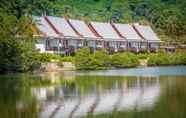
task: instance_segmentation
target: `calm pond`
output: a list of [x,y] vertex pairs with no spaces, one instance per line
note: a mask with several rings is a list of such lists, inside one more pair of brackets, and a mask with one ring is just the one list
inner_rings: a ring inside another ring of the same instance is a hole
[[174,66],[172,67],[156,67],[144,68],[128,69],[114,70],[83,72],[74,72],[52,73],[48,73],[37,75],[22,74],[18,75],[8,75],[0,76],[0,118],[77,118],[148,118],[186,118],[186,66]]

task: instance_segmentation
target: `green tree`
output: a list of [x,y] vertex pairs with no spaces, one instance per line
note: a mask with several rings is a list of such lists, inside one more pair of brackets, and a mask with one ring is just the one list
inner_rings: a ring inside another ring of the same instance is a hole
[[89,69],[90,67],[89,68],[90,62],[92,59],[90,55],[90,49],[88,48],[84,48],[80,49],[76,54],[75,57],[75,61],[76,69],[83,69],[81,70],[85,69]]
[[83,48],[81,49],[76,53],[75,60],[76,69],[81,70],[97,70],[104,69],[108,68],[110,64],[110,60],[109,55],[107,55],[105,51],[101,50],[102,51],[97,51],[93,54],[90,53],[90,49],[88,48]]
[[1,18],[0,27],[0,53],[0,72],[19,71],[26,71],[34,69],[37,66],[39,66],[39,61],[37,61],[37,51],[35,50],[35,46],[34,44],[35,42],[33,38],[32,37],[31,27],[32,23],[30,19],[24,16],[23,16],[18,19],[16,16],[10,15],[4,12],[0,12],[0,20]]

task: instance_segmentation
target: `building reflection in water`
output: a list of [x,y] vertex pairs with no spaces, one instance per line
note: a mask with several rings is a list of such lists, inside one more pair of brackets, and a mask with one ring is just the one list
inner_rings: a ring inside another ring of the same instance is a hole
[[[158,77],[154,77],[144,78],[137,77],[134,79],[123,79],[123,81],[114,80],[110,86],[105,87],[104,83],[102,84],[96,84],[88,90],[88,92],[82,89],[83,87],[77,85],[76,83],[68,85],[55,86],[39,88],[32,88],[32,92],[40,102],[43,108],[40,114],[40,118],[62,118],[83,117],[83,116],[99,114],[106,113],[121,111],[133,110],[135,109],[139,110],[152,108],[158,99],[160,92],[160,85]],[[108,81],[110,80],[105,80]]]

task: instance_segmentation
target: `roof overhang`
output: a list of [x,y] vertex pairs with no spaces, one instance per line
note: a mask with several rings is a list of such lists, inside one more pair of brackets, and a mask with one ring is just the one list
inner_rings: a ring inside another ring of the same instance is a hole
[[61,36],[58,38],[65,39],[69,39],[78,40],[82,40],[86,38],[82,37],[78,37],[68,36]]
[[154,43],[162,43],[164,41],[158,40],[147,40],[147,42]]
[[121,42],[127,42],[127,40],[125,39],[120,39],[108,38],[103,38],[103,40],[109,42],[109,41],[118,42],[118,41]]
[[91,40],[100,41],[104,41],[104,39],[100,38],[95,38],[91,37],[93,38],[89,37],[83,37],[87,40]]
[[127,39],[127,42],[148,42],[146,40],[138,39]]

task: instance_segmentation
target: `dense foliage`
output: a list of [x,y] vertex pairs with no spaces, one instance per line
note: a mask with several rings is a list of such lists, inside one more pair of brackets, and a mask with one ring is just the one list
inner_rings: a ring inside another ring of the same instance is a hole
[[81,70],[96,70],[101,69],[118,68],[125,68],[136,67],[140,65],[139,61],[142,59],[143,60],[147,60],[147,65],[150,66],[155,66],[174,65],[186,65],[186,54],[183,52],[177,52],[169,54],[162,51],[162,52],[151,54],[152,53],[136,54],[128,52],[122,53],[117,53],[112,55],[108,55],[106,51],[98,51],[93,54],[91,54],[89,48],[81,48],[77,53],[75,57],[75,63],[76,69]]
[[168,54],[166,53],[160,53],[154,54],[149,56],[148,63],[149,66],[156,66],[171,65],[185,65],[186,63],[186,54],[184,53],[179,52],[179,53]]
[[37,59],[37,53],[35,49],[35,41],[31,38],[32,32],[31,34],[31,29],[29,28],[30,24],[30,20],[27,17],[23,16],[19,18],[19,19],[12,15],[8,15],[7,13],[0,11],[0,36],[0,72],[6,72],[25,71],[32,70],[40,65],[39,61]]
[[71,18],[87,20],[106,21],[112,21],[125,23],[132,22],[139,22],[143,24],[148,24],[152,25],[159,34],[162,39],[171,42],[179,42],[186,43],[186,1],[184,0],[11,0],[7,1],[5,0],[0,3],[0,10],[9,14],[9,15],[13,15],[19,18],[25,14],[30,15],[41,15],[45,13],[49,15],[62,16],[68,16]]
[[[107,63],[108,59],[108,57],[105,53],[104,55],[104,52],[96,52],[95,54],[91,54],[90,49],[88,48],[83,48],[79,50],[76,54],[75,59],[75,63],[76,69],[81,70],[90,70],[101,69],[105,69],[107,65],[105,64]],[[106,60],[107,60],[106,62],[105,60]]]
[[98,51],[93,54],[90,53],[90,49],[88,48],[82,48],[76,53],[75,60],[76,69],[81,70],[90,70],[107,69],[113,67],[118,68],[122,68],[135,67],[139,65],[139,61],[137,56],[135,54],[131,53],[120,53],[112,55],[108,55],[106,51],[103,50],[99,51]]
[[124,54],[117,53],[119,54],[115,54],[111,56],[112,58],[111,57],[112,66],[119,68],[122,68],[135,67],[139,65],[139,60],[137,56],[138,55],[136,55],[132,53],[122,53]]
[[41,53],[40,55],[39,53],[38,59],[42,62],[51,62],[53,60],[60,60],[61,58],[61,56],[54,54],[45,53]]

